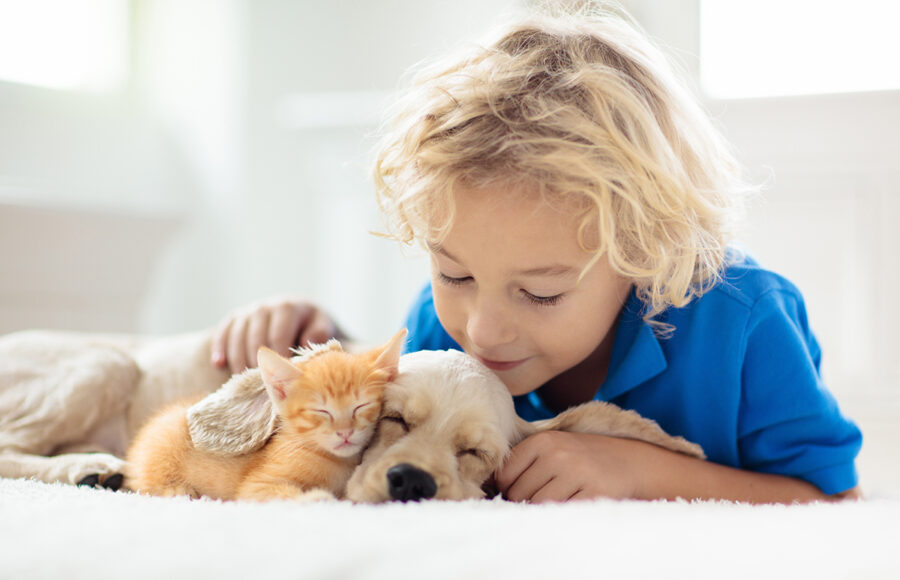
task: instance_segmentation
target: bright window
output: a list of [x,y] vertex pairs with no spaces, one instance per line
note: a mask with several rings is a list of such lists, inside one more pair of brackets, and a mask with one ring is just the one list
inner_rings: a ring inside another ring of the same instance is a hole
[[111,90],[121,85],[125,78],[128,66],[128,2],[124,0],[0,0],[0,80],[36,85],[53,88],[98,91]]
[[883,0],[701,0],[701,82],[705,92],[714,98],[737,98],[900,89],[900,2]]

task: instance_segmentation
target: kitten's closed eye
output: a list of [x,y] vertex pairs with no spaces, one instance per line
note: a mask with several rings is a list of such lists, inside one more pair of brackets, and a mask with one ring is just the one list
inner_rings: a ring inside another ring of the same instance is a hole
[[375,404],[376,403],[371,402],[367,402],[356,406],[353,410],[352,414],[353,418],[356,418],[358,412],[367,407],[369,407]]

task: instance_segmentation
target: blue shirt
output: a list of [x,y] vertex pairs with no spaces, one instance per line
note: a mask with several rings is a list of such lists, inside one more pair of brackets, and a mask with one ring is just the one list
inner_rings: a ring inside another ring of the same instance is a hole
[[[606,380],[599,387],[594,399],[610,402],[655,420],[664,430],[701,445],[710,461],[737,468],[794,477],[813,483],[826,494],[840,493],[858,485],[854,460],[861,446],[862,434],[854,423],[842,415],[835,400],[823,383],[819,370],[821,351],[809,327],[802,294],[789,281],[747,259],[726,268],[722,282],[683,308],[670,308],[656,319],[676,327],[669,337],[659,338],[641,316],[643,304],[632,291],[618,322]],[[428,284],[412,307],[407,323],[409,331],[408,351],[462,349],[444,330],[435,313],[431,289]],[[528,421],[554,416],[535,391],[514,398],[517,413]]]

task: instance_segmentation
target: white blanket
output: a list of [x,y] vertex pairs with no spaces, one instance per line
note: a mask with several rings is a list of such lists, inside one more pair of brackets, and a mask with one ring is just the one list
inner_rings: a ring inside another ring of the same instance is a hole
[[600,578],[766,578],[900,578],[900,498],[885,497],[858,502],[796,506],[752,506],[718,502],[646,502],[605,500],[543,506],[515,504],[503,501],[433,502],[371,506],[347,503],[295,504],[280,502],[261,504],[158,498],[22,480],[0,479],[0,578],[135,579],[308,578],[325,579]]

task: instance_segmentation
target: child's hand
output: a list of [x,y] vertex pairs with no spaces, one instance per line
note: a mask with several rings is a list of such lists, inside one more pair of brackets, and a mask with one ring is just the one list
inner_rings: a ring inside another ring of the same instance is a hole
[[322,343],[333,337],[342,338],[342,334],[330,317],[313,304],[301,300],[284,298],[273,298],[235,311],[224,319],[215,332],[212,345],[212,365],[223,368],[227,366],[233,374],[257,366],[257,352],[260,346],[264,345],[287,357],[291,348],[316,343]]
[[556,431],[547,431],[530,436],[514,447],[508,460],[496,475],[497,487],[504,497],[513,501],[527,501],[535,503],[604,497],[624,499],[642,497],[641,485],[649,476],[655,454],[669,452],[658,447],[639,441],[596,435]]

